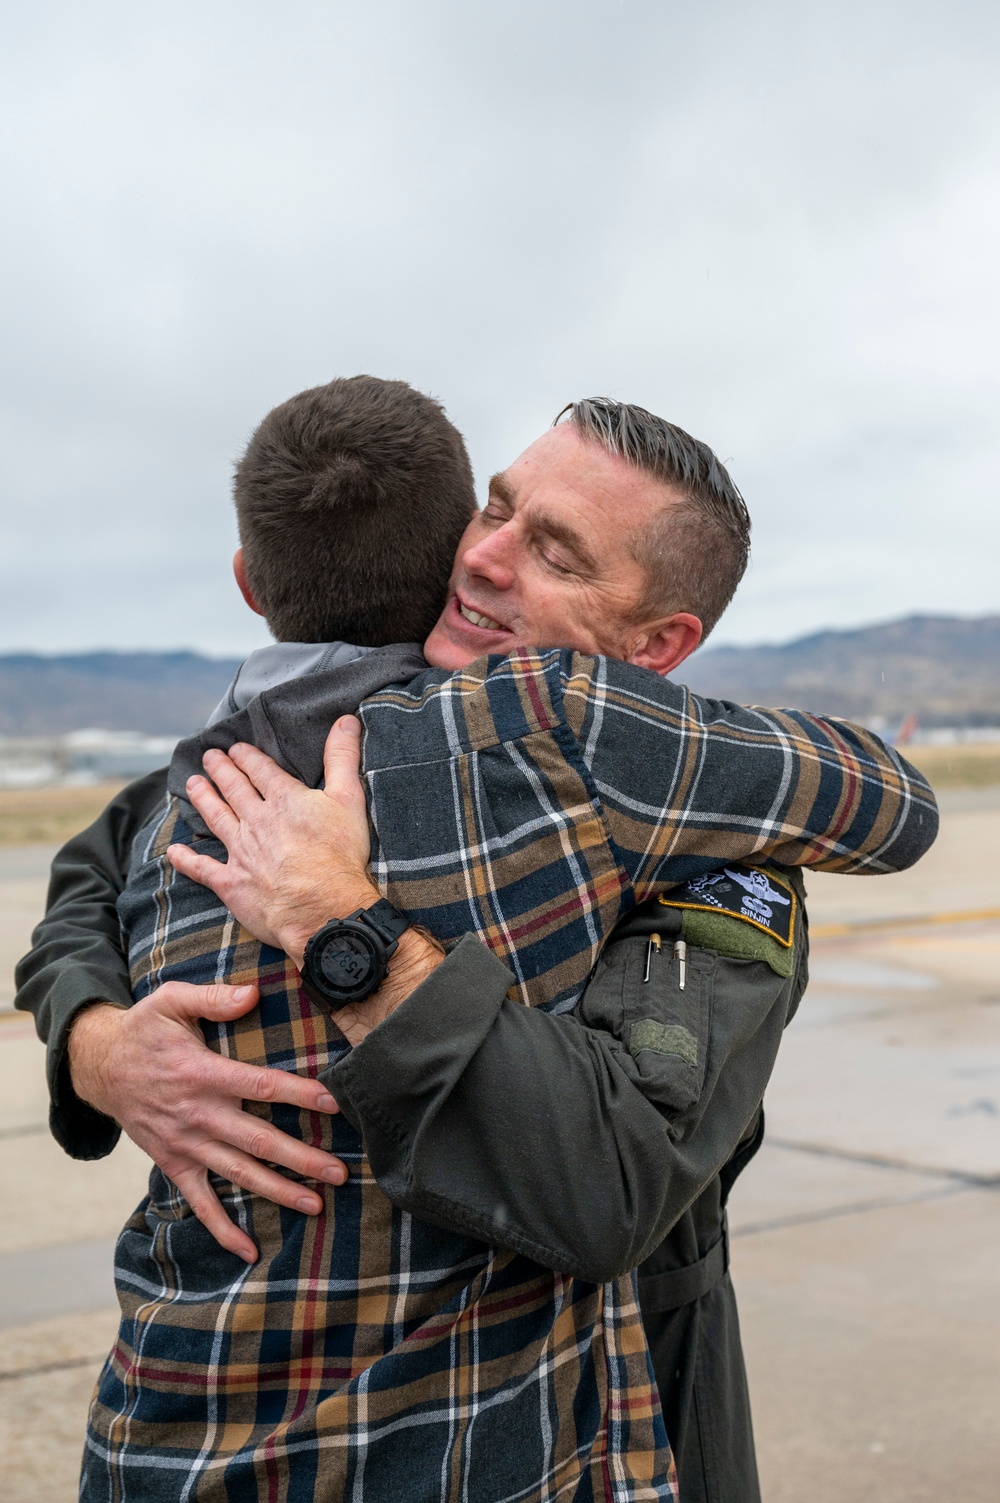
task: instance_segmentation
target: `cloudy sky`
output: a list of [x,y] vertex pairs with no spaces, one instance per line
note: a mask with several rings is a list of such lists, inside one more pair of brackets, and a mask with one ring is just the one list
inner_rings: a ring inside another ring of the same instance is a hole
[[762,642],[919,611],[978,613],[1000,610],[1000,318],[997,289],[1000,260],[1000,6],[981,0],[533,0],[226,0],[150,5],[38,1],[7,10],[2,58],[2,521],[0,650],[151,646],[238,652],[266,640],[228,581],[235,536],[228,493],[231,461],[264,411],[296,390],[357,370],[406,379],[440,397],[467,436],[479,481],[513,458],[572,396],[603,393],[641,402],[698,434],[727,459],[755,517],[755,562],[716,640]]

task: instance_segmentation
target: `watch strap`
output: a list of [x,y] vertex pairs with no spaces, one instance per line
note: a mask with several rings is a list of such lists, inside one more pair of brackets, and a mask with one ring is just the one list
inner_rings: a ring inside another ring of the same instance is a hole
[[399,910],[387,900],[382,899],[369,908],[357,910],[351,917],[361,920],[369,926],[389,945],[395,945],[399,937],[411,924],[411,918]]

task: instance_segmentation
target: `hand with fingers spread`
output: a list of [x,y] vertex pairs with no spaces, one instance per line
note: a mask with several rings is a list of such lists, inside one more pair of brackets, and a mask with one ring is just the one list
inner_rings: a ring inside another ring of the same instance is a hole
[[[225,864],[183,845],[171,845],[166,853],[177,871],[211,889],[253,936],[282,950],[300,967],[307,940],[327,921],[375,904],[381,895],[369,875],[370,837],[364,788],[360,778],[361,724],[355,716],[344,716],[331,727],[324,751],[325,789],[313,790],[283,771],[269,756],[251,745],[235,744],[227,754],[215,749],[206,753],[203,762],[213,781],[195,776],[188,781],[187,794],[210,830],[225,845],[229,858]],[[444,951],[428,936],[412,927],[402,934],[389,976],[377,993],[334,1014],[336,1023],[350,1043],[355,1044],[396,1009],[442,960]]]
[[342,1160],[288,1135],[241,1108],[244,1101],[282,1102],[302,1109],[330,1114],[339,1110],[335,1101],[317,1079],[228,1060],[208,1049],[197,1020],[228,1022],[246,1014],[259,1000],[257,987],[197,986],[172,981],[128,1009],[99,1004],[86,1008],[75,1020],[68,1044],[73,1087],[82,1099],[117,1122],[178,1187],[196,1215],[222,1246],[252,1264],[258,1256],[253,1242],[230,1219],[208,1181],[209,1171],[282,1205],[312,1215],[323,1209],[319,1194],[266,1166],[276,1163],[308,1179],[339,1186],[348,1178]]
[[355,716],[346,716],[334,723],[325,745],[325,789],[313,790],[283,771],[270,757],[251,745],[237,744],[227,754],[217,750],[206,752],[204,764],[213,781],[197,776],[188,781],[187,794],[213,834],[227,847],[228,861],[223,864],[184,845],[169,846],[168,856],[176,870],[211,889],[255,938],[283,950],[299,965],[308,939],[326,921],[378,901],[380,896],[367,871],[370,841],[364,790],[359,776],[361,724]]

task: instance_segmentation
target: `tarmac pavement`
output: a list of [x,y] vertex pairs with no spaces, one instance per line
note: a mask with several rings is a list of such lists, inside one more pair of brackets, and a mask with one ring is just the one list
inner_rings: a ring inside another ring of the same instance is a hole
[[58,847],[47,845],[30,846],[0,846],[0,1014],[11,1009],[14,993],[13,970],[17,960],[29,945],[31,931],[44,909],[49,867]]
[[[1000,1495],[1000,1011],[1000,919],[956,920],[953,915],[1000,911],[1000,789],[945,794],[941,838],[914,872],[869,881],[816,874],[808,881],[813,932],[813,981],[788,1033],[767,1098],[768,1142],[735,1188],[731,1199],[732,1263],[745,1336],[765,1503],[996,1503]],[[128,1142],[101,1164],[75,1164],[48,1137],[42,1052],[27,1021],[0,1011],[0,1435],[4,1503],[62,1503],[74,1498],[87,1402],[116,1321],[108,1277],[113,1236],[143,1193],[147,1163]],[[8,974],[42,906],[49,853],[43,848],[0,848],[0,968]],[[838,929],[876,920],[885,927]]]

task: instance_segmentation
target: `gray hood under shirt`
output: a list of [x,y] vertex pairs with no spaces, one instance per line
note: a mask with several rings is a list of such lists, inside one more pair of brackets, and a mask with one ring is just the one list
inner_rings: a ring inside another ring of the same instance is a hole
[[268,754],[286,771],[313,788],[323,785],[323,751],[330,726],[342,715],[355,713],[363,700],[393,684],[406,684],[429,667],[418,644],[393,644],[375,649],[336,641],[328,644],[275,643],[248,656],[205,728],[178,743],[169,768],[168,791],[186,802],[186,782],[193,774],[204,774],[202,759],[208,748],[227,750],[238,742],[249,742]]
[[251,701],[266,691],[288,681],[312,674],[342,667],[376,650],[372,648],[338,641],[330,643],[275,642],[253,652],[242,663],[226,693],[212,712],[207,722],[210,727],[248,707]]

